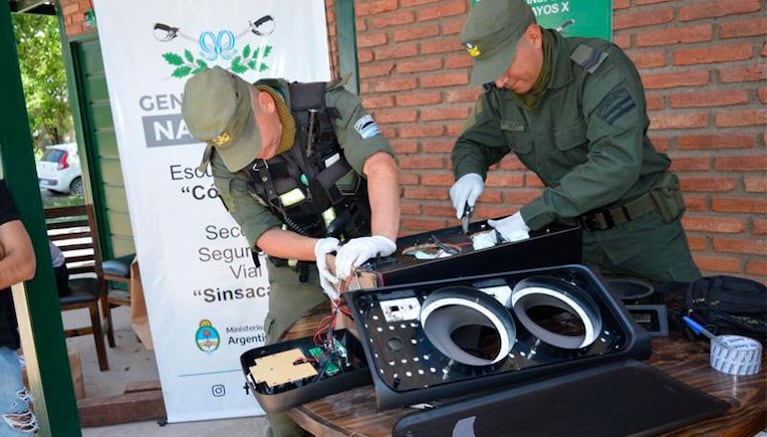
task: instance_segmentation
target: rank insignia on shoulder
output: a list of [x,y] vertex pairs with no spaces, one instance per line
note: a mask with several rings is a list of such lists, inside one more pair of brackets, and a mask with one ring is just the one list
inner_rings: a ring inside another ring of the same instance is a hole
[[581,43],[573,52],[570,57],[574,62],[584,68],[589,73],[593,73],[600,66],[603,61],[607,58],[608,54],[604,52]]

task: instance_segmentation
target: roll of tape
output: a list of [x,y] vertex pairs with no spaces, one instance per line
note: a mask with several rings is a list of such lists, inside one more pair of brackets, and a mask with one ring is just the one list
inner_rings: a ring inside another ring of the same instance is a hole
[[757,341],[748,337],[733,335],[716,336],[719,341],[730,346],[730,349],[716,342],[711,341],[710,363],[711,367],[720,372],[735,375],[751,375],[759,373],[761,364],[762,345]]

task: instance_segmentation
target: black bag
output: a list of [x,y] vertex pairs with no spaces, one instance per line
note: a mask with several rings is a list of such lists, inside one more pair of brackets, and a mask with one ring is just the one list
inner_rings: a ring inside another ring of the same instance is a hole
[[716,335],[730,334],[747,336],[755,339],[763,343],[767,340],[767,286],[754,280],[724,275],[713,276],[703,277],[691,283],[686,291],[686,295],[678,316],[688,315],[700,323],[707,329]]

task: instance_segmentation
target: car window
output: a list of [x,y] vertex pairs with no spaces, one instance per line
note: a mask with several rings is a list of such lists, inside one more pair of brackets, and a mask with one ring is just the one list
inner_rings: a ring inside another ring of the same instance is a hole
[[52,162],[59,162],[62,157],[66,152],[62,150],[56,149],[48,149],[44,154],[41,159],[41,161]]

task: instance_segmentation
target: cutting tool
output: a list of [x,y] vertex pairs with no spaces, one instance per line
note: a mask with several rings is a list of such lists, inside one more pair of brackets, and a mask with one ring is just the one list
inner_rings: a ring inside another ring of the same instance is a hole
[[473,208],[468,205],[470,204],[466,203],[465,205],[464,212],[461,218],[461,225],[463,234],[466,235],[468,234],[468,230],[469,226],[470,218]]

